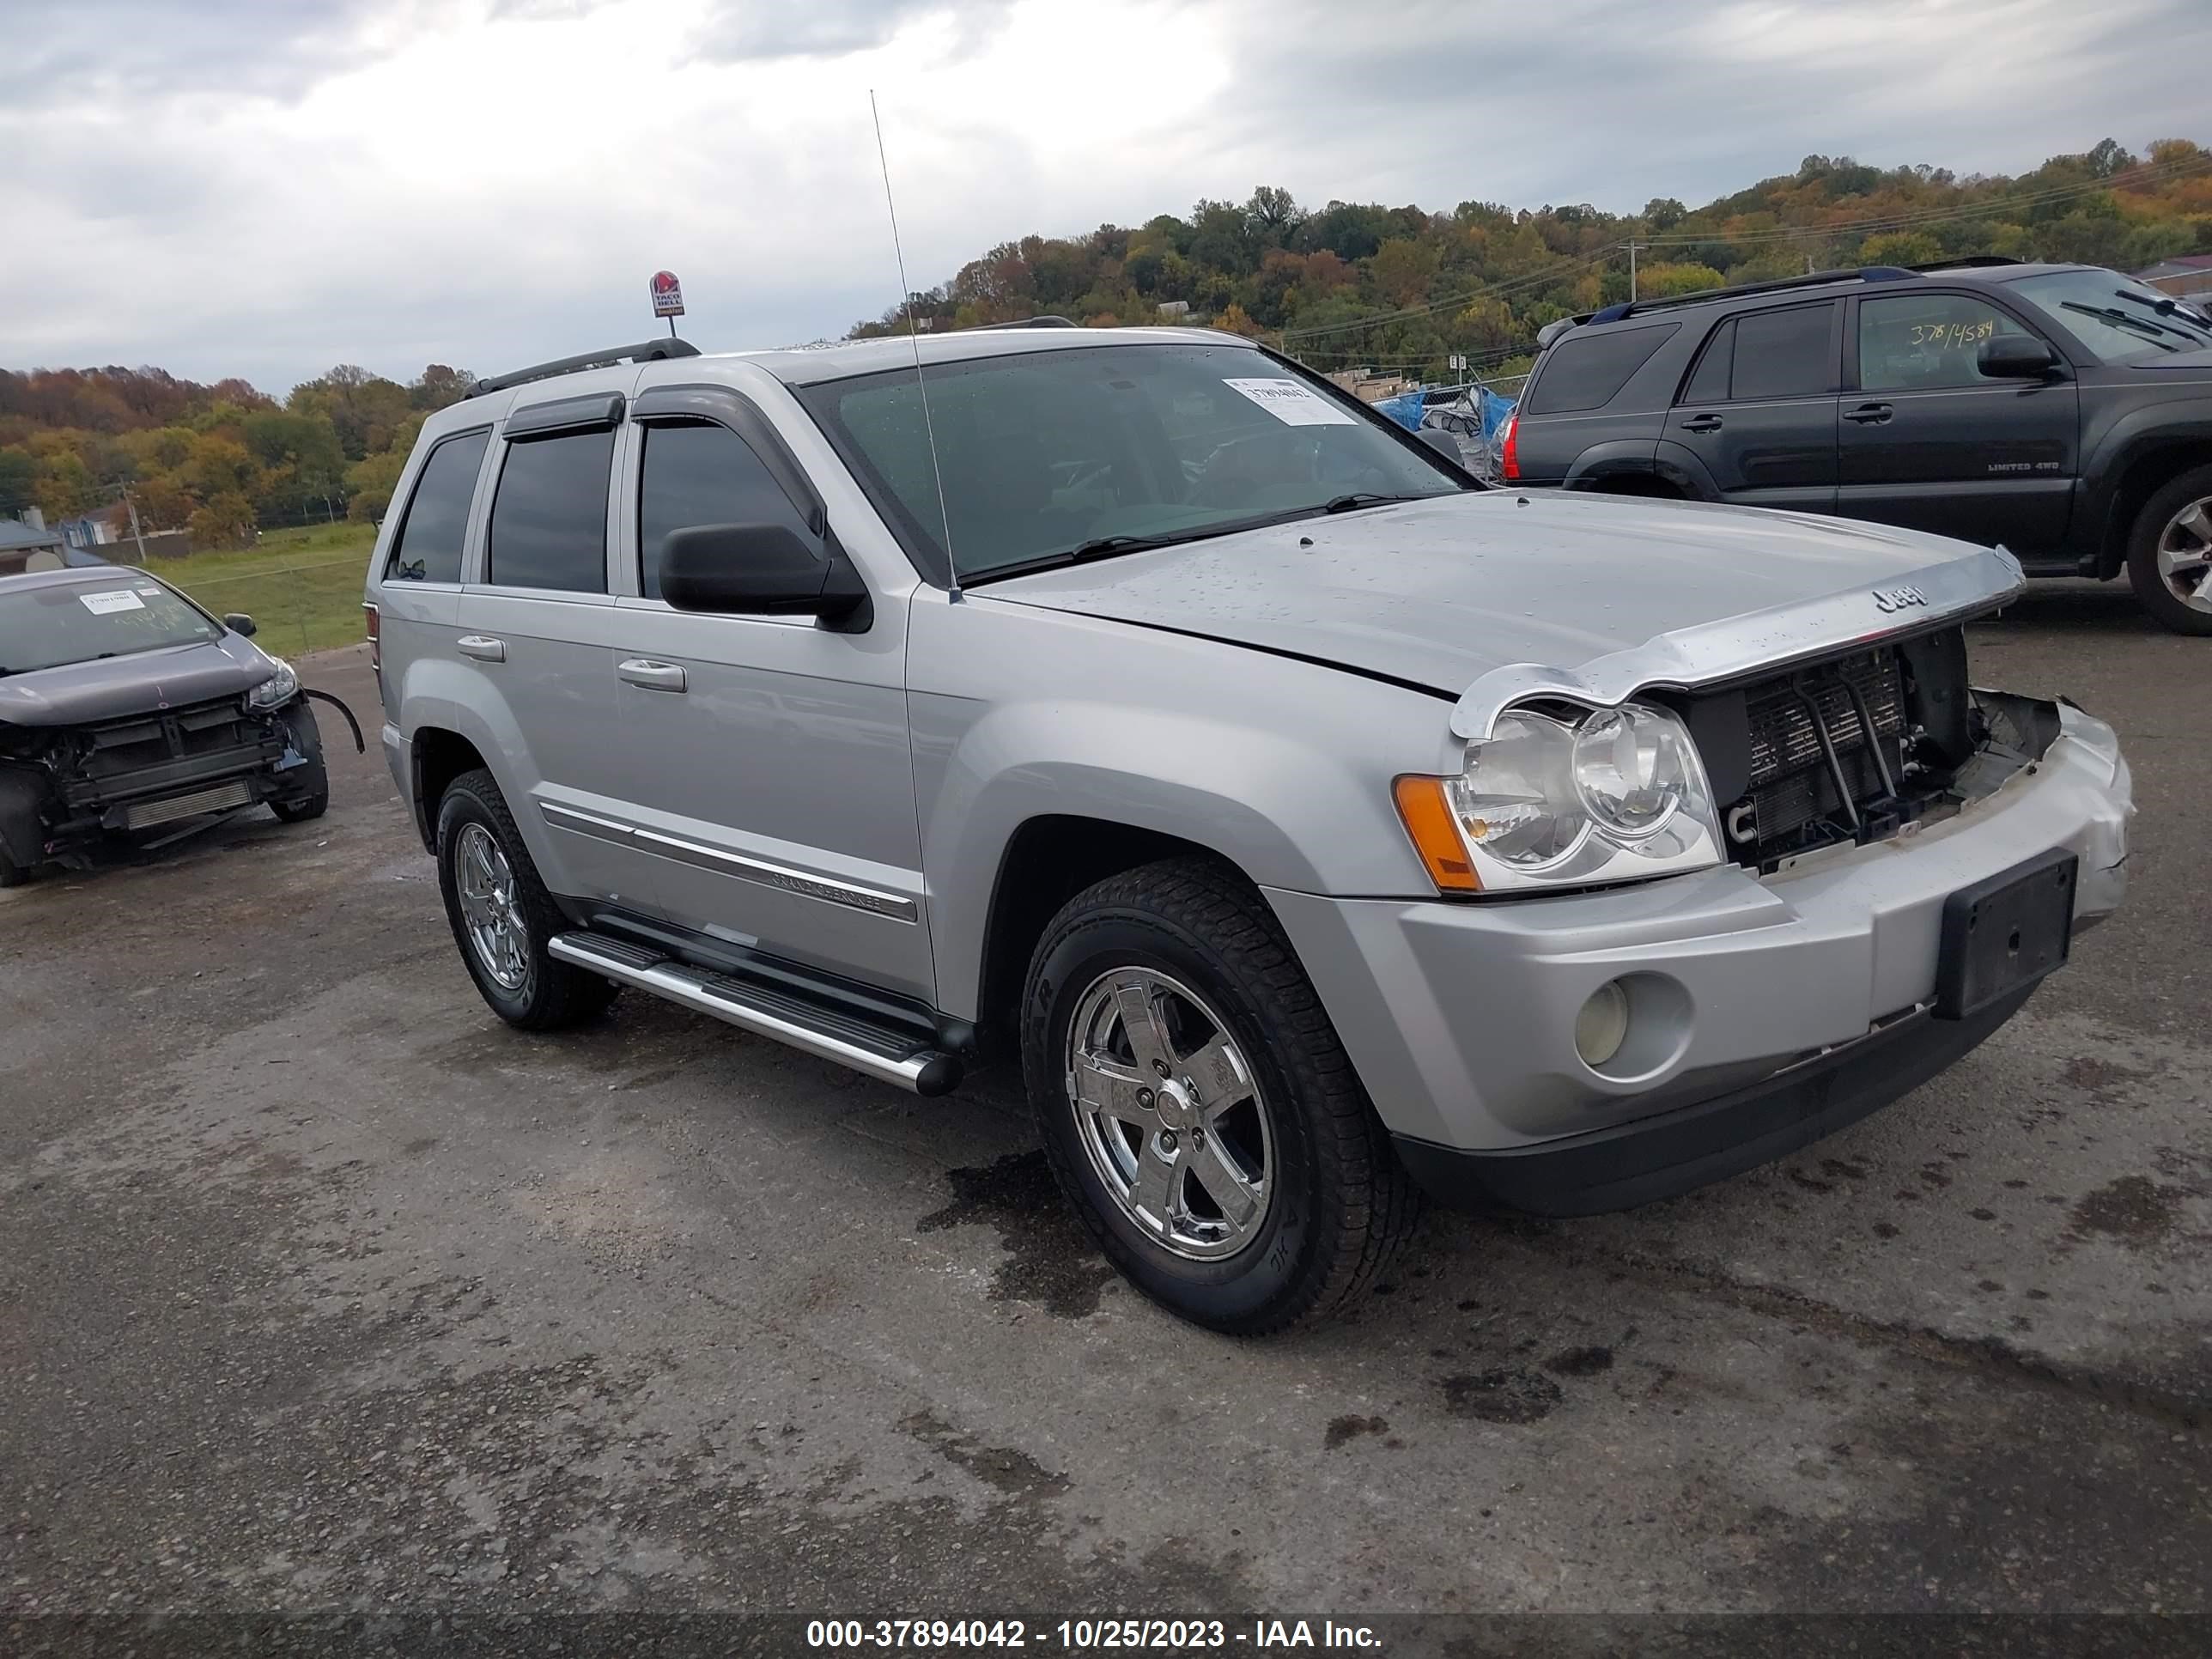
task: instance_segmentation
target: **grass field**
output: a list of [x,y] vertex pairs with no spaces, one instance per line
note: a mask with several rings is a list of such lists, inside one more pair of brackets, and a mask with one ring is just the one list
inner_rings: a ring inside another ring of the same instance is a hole
[[343,523],[264,532],[255,548],[240,552],[197,555],[183,559],[150,561],[151,569],[216,614],[242,613],[252,616],[258,626],[258,642],[277,654],[295,654],[355,643],[363,636],[362,602],[367,560],[375,534],[373,525]]

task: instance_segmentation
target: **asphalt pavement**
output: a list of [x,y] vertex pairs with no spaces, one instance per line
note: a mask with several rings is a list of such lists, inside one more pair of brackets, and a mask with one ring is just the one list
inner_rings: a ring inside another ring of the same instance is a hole
[[550,1039],[507,1030],[473,994],[445,927],[433,873],[374,752],[374,681],[357,652],[301,665],[363,714],[372,752],[356,758],[332,721],[334,810],[315,824],[237,823],[143,863],[0,894],[0,1611],[790,1608],[817,1615],[1534,1612],[2207,1610],[2212,1547],[2212,1056],[2205,824],[2212,817],[2212,644],[2156,633],[2116,589],[2046,587],[1972,636],[1982,683],[2074,698],[2122,730],[2140,800],[2129,906],[1982,1051],[1882,1115],[1766,1170],[1644,1211],[1570,1224],[1431,1216],[1397,1277],[1356,1318],[1276,1340],[1240,1343],[1182,1326],[1122,1286],[1060,1206],[1010,1082],[925,1103],[633,994],[601,1024]]

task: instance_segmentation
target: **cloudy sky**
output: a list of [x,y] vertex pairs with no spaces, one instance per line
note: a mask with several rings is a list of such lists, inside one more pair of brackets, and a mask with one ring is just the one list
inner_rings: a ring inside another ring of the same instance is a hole
[[897,296],[866,95],[881,99],[911,278],[924,286],[999,240],[1129,222],[1276,183],[1304,201],[1585,203],[1625,210],[1661,194],[1697,204],[1821,153],[2009,173],[2110,136],[2136,149],[2163,136],[2212,140],[2203,92],[2212,25],[2207,0],[1404,0],[1357,6],[1342,0],[0,0],[10,72],[0,121],[0,366],[153,362],[197,380],[238,374],[273,392],[343,360],[404,379],[434,360],[486,371],[651,332],[645,281],[664,265],[684,280],[688,337],[714,350],[835,336]]

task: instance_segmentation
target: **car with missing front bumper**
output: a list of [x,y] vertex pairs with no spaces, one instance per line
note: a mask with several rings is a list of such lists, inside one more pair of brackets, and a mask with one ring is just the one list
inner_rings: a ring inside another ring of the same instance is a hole
[[367,594],[392,773],[434,855],[456,945],[489,1006],[528,1030],[592,1018],[631,987],[928,1097],[995,1059],[1019,1061],[1051,1167],[1105,1252],[1147,1295],[1216,1329],[1265,1332],[1348,1304],[1402,1247],[1420,1198],[1571,1214],[1661,1198],[1773,1158],[1907,1092],[2002,1025],[2122,896],[2131,784],[2112,730],[2077,708],[1972,685],[1965,631],[2021,591],[2011,556],[1922,533],[1772,512],[1484,489],[1427,445],[1250,342],[1188,331],[1042,329],[711,359],[668,342],[503,376],[428,422],[375,554]]
[[250,618],[216,619],[157,577],[127,567],[100,566],[0,577],[0,885],[16,885],[46,864],[82,868],[114,841],[146,844],[263,803],[287,823],[319,817],[328,804],[328,785],[319,729],[294,669],[252,644]]

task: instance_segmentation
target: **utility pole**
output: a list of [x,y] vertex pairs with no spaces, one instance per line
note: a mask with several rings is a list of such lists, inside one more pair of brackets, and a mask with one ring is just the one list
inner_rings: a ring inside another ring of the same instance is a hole
[[1638,296],[1638,268],[1637,257],[1639,245],[1632,238],[1626,246],[1629,255],[1631,288],[1631,303],[1634,304]]
[[136,504],[127,483],[118,483],[109,486],[121,499],[128,512],[131,535],[137,551],[139,567],[143,568],[147,561],[142,527]]

